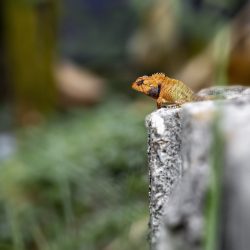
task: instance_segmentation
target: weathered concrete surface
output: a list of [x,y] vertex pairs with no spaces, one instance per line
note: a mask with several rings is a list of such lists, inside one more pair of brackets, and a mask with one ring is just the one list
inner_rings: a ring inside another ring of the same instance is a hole
[[[151,249],[166,250],[184,249],[189,250],[198,250],[202,247],[204,232],[204,212],[205,200],[211,173],[211,149],[213,141],[213,126],[215,118],[220,114],[220,126],[222,135],[226,140],[223,169],[226,169],[223,182],[231,190],[236,188],[237,197],[239,200],[239,189],[243,196],[242,203],[250,200],[243,195],[242,186],[243,184],[245,193],[250,192],[250,182],[246,181],[250,174],[250,166],[250,90],[239,86],[233,87],[216,87],[200,91],[201,95],[217,94],[226,98],[226,100],[210,101],[187,104],[178,109],[161,109],[148,116],[146,122],[149,133],[149,165],[150,187],[150,231]],[[223,206],[230,207],[223,215],[223,219],[232,224],[237,223],[231,214],[236,212],[236,203],[231,198],[233,194],[226,189],[223,199]],[[222,245],[227,247],[222,249],[236,250],[245,248],[229,248],[234,244],[223,239],[233,238],[232,226],[223,228],[221,239]],[[245,214],[250,218],[249,206],[242,206]],[[239,164],[242,171],[238,172]],[[245,225],[242,230],[247,230]]]

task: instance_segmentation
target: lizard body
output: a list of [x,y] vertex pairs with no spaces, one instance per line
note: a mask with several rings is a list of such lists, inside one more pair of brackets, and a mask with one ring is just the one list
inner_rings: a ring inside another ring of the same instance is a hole
[[150,76],[144,76],[137,78],[135,82],[132,83],[132,88],[137,91],[145,94],[157,100],[157,107],[160,108],[166,105],[173,105],[178,106],[187,102],[206,100],[208,100],[208,97],[202,97],[197,95],[186,85],[182,82],[178,80],[169,78],[165,74],[161,73],[157,73]]

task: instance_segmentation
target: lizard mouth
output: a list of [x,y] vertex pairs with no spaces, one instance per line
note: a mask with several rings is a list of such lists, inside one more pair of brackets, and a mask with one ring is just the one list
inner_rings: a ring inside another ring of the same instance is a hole
[[138,91],[141,91],[142,87],[142,84],[140,85],[137,84],[137,82],[133,82],[132,84],[132,88]]
[[142,86],[144,82],[144,80],[142,79],[137,79],[136,81],[132,83],[132,88],[136,88]]
[[137,91],[142,93],[147,94],[147,88],[145,88],[144,84],[140,82],[139,83],[138,85],[138,81],[133,83],[132,84],[132,88]]

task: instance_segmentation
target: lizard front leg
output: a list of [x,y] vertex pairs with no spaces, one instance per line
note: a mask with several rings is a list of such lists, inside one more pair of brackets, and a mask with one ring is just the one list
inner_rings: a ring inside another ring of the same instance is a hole
[[170,102],[163,98],[164,97],[159,97],[157,100],[157,107],[158,109],[164,106],[168,107],[169,108],[175,108],[179,107],[183,104],[187,102],[184,100],[178,100],[174,102]]
[[158,109],[162,107],[164,104],[164,103],[168,103],[167,102],[163,97],[159,96],[157,100],[157,107]]
[[157,102],[157,107],[158,109],[164,106],[168,107],[169,105],[170,109],[172,106],[172,108],[178,106],[179,106],[179,104],[174,102],[170,102],[166,100],[166,99],[162,97],[158,97]]

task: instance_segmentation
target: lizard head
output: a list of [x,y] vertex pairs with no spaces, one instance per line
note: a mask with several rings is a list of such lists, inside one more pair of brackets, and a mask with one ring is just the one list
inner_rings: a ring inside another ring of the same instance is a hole
[[157,99],[159,96],[161,88],[161,84],[164,80],[166,78],[165,74],[161,73],[157,73],[150,76],[142,76],[137,78],[135,82],[132,83],[132,88],[137,91],[145,94],[153,98]]

